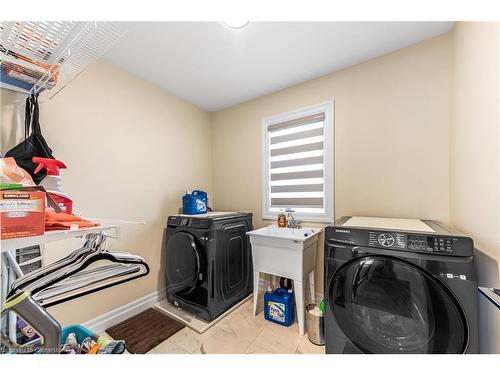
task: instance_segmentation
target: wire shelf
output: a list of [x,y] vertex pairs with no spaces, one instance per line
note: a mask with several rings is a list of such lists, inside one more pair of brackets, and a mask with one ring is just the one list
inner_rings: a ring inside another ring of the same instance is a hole
[[0,56],[1,74],[0,79],[2,86],[29,94],[38,94],[44,91],[49,100],[65,87],[70,81],[81,73],[92,63],[98,59],[125,34],[124,30],[115,23],[109,22],[78,22],[62,21],[48,22],[16,21],[16,22],[0,22]]

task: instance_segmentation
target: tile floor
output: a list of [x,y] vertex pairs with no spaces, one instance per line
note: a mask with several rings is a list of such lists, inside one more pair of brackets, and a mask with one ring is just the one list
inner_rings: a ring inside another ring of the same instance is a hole
[[283,327],[265,320],[262,312],[254,317],[252,311],[252,300],[250,299],[202,334],[186,327],[151,350],[147,354],[283,354],[324,354],[324,346],[316,346],[308,340],[307,333],[303,336],[299,335],[297,323],[289,327]]

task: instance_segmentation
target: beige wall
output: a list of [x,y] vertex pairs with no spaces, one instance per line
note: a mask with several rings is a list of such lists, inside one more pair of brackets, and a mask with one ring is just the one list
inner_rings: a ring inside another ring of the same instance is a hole
[[[63,171],[63,188],[73,197],[77,211],[86,216],[147,222],[142,226],[128,226],[122,230],[122,239],[118,242],[110,240],[111,248],[130,251],[145,257],[151,269],[150,276],[81,298],[74,302],[53,307],[51,311],[62,324],[81,323],[164,287],[160,261],[162,233],[167,215],[177,213],[181,196],[186,189],[196,187],[211,191],[212,185],[210,162],[211,155],[209,114],[108,63],[97,62],[50,101],[41,105],[41,121],[45,136],[56,157],[64,161],[70,169]],[[15,103],[19,96],[2,89],[2,152],[6,151],[21,136],[21,132],[13,130],[22,118],[22,102]]]
[[[450,219],[453,226],[473,237],[478,251],[476,255],[478,266],[480,286],[500,286],[498,274],[500,259],[500,111],[500,28],[498,23],[461,23],[456,25],[453,31],[454,71],[452,97],[451,148]],[[483,326],[481,331],[491,333],[482,335],[482,350],[500,353],[500,321],[497,316],[496,320],[491,320],[488,327]],[[485,306],[481,302],[480,308],[484,317]]]
[[[210,191],[215,209],[253,212],[255,227],[267,225],[261,218],[261,118],[333,99],[335,103],[335,216],[352,215],[395,216],[435,219],[452,225],[473,237],[477,246],[480,280],[489,285],[498,285],[498,266],[500,255],[499,143],[500,29],[497,24],[458,23],[452,32],[355,66],[219,112],[209,114],[107,63],[96,63],[51,101],[41,106],[44,133],[56,156],[68,164],[69,170],[63,172],[65,190],[74,197],[77,211],[88,216],[144,221],[147,225],[125,227],[121,241],[110,241],[112,248],[132,251],[145,257],[152,268],[151,276],[50,309],[63,324],[83,322],[163,287],[160,241],[166,216],[177,211],[182,193],[188,188],[198,187]],[[1,90],[1,151],[5,152],[22,137],[23,95]],[[322,292],[323,256],[321,245],[318,251],[316,283]]]
[[[409,217],[436,219],[447,223],[449,219],[449,138],[452,61],[451,34],[441,36],[329,75],[212,114],[214,203],[217,209],[250,211],[254,213],[254,224],[257,228],[266,224],[261,218],[261,118],[334,99],[335,103],[335,216],[354,215]],[[316,283],[321,291],[323,274],[322,249],[318,250]]]

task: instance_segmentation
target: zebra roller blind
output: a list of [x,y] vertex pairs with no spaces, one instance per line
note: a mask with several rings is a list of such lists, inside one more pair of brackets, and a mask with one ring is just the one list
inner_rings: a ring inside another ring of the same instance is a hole
[[325,192],[329,190],[326,185],[329,180],[325,174],[325,170],[328,159],[326,153],[334,150],[325,150],[326,146],[332,144],[326,141],[328,132],[326,130],[327,120],[325,110],[315,113],[289,118],[285,121],[277,122],[270,120],[264,126],[266,147],[265,164],[265,202],[264,212],[271,217],[280,211],[290,208],[299,214],[303,214],[304,218],[314,218],[314,215],[324,217],[331,214],[327,208],[329,200]]

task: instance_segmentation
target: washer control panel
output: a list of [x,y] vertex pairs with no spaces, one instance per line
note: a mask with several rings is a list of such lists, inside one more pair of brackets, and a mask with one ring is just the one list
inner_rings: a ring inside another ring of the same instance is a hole
[[388,248],[405,249],[406,247],[406,235],[399,233],[379,232],[369,231],[369,245],[371,246]]
[[450,254],[453,253],[454,244],[458,239],[451,237],[425,235],[407,234],[401,233],[387,232],[369,231],[369,240],[368,242],[370,246],[387,248],[390,249],[402,249],[411,251],[422,252],[446,253]]
[[378,236],[378,243],[383,246],[386,247],[390,247],[394,246],[395,243],[395,239],[393,235],[388,233],[383,233]]
[[450,237],[443,237],[415,235],[408,235],[408,249],[413,250],[418,250],[431,252],[444,253],[452,253],[453,251],[454,238]]
[[342,223],[325,227],[325,243],[337,243],[354,248],[367,246],[375,249],[386,250],[391,250],[447,256],[466,257],[473,256],[474,246],[472,238],[459,234],[452,233],[444,227],[440,226],[438,222],[427,221],[435,232],[422,232],[396,231],[388,229],[351,227],[343,225]]

